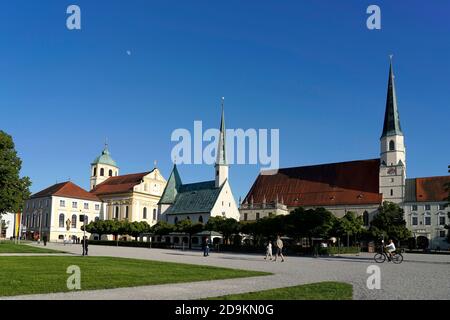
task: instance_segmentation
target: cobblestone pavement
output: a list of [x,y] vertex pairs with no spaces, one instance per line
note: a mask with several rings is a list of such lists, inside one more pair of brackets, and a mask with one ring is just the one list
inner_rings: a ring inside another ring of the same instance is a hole
[[[370,300],[377,299],[450,299],[450,255],[436,255],[404,254],[405,258],[403,264],[397,265],[390,263],[378,264],[374,263],[372,254],[348,255],[315,258],[303,257],[287,257],[285,262],[278,262],[265,261],[262,256],[250,254],[218,253],[213,253],[208,257],[203,257],[201,252],[157,249],[98,246],[89,246],[89,254],[93,256],[107,256],[176,262],[261,271],[272,272],[271,276],[196,282],[195,283],[171,284],[126,288],[24,296],[8,297],[8,299],[92,299],[96,300],[119,299],[196,299],[237,293],[241,293],[325,281],[339,281],[351,283],[354,289],[354,299]],[[381,272],[381,289],[369,290],[366,285],[368,277],[367,268],[372,265],[377,265]],[[49,249],[65,250],[74,254],[80,254],[81,245],[75,245],[47,244]]]

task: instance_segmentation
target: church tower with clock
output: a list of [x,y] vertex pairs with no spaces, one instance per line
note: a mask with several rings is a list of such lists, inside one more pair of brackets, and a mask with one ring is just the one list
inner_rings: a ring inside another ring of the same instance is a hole
[[395,80],[392,63],[392,58],[391,60],[389,73],[388,88],[385,115],[382,135],[380,139],[381,150],[380,157],[380,165],[379,188],[383,197],[383,201],[388,201],[400,204],[402,203],[405,195],[406,165],[406,153],[404,141],[404,136],[401,128],[395,86]]

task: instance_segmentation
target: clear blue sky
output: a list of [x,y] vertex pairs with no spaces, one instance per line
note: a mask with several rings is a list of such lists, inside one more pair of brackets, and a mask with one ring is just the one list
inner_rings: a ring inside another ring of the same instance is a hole
[[[169,137],[175,128],[193,129],[193,120],[204,120],[204,127],[218,127],[220,119],[220,97],[226,96],[226,125],[232,128],[280,128],[280,163],[282,167],[374,158],[379,157],[379,142],[385,105],[388,70],[388,55],[393,52],[400,115],[407,147],[408,177],[445,175],[450,161],[450,136],[448,129],[450,114],[450,7],[449,1],[277,1],[153,1],[24,0],[3,2],[0,12],[0,128],[13,136],[18,151],[23,160],[23,174],[31,177],[34,192],[68,178],[87,189],[89,185],[90,163],[101,151],[107,136],[111,152],[123,174],[150,170],[155,159],[166,179],[171,169],[170,152],[174,144]],[[236,198],[247,193],[260,169],[257,165],[230,167],[230,179]],[[179,166],[184,183],[212,179],[215,171],[207,166]],[[82,11],[82,31],[70,31],[65,28],[66,9],[69,4],[78,4]],[[375,3],[382,9],[382,31],[369,31],[366,27],[366,7]]]

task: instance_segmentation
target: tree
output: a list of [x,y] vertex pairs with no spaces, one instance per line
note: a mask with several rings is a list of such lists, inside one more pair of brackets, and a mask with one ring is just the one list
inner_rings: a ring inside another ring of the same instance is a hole
[[197,223],[193,224],[191,220],[187,219],[180,221],[176,223],[175,228],[177,232],[186,233],[189,235],[189,249],[191,249],[191,241],[192,235],[202,231],[203,229],[203,224],[199,223]]
[[135,237],[136,242],[138,240],[137,238],[143,233],[151,232],[150,231],[150,225],[145,221],[138,222],[134,221],[136,222],[128,223],[126,233],[127,234],[134,237]]
[[395,239],[399,241],[408,239],[411,235],[410,229],[409,231],[406,226],[406,222],[404,219],[404,212],[402,208],[397,204],[390,202],[385,202],[378,208],[378,214],[374,218],[371,223],[369,230],[374,237],[379,238],[386,238]]
[[30,195],[29,188],[31,184],[30,179],[27,177],[20,178],[20,172],[22,164],[21,160],[17,155],[12,137],[4,132],[0,130],[0,217],[4,214],[10,212],[17,213],[23,208],[24,202]]
[[232,218],[224,218],[220,216],[215,216],[217,217],[211,217],[208,221],[205,227],[205,230],[221,232],[224,239],[224,243],[229,243],[230,238],[233,234],[237,234],[239,232],[240,226],[239,222],[236,220]]
[[334,233],[339,236],[347,236],[347,246],[349,246],[349,240],[350,236],[360,234],[363,229],[363,220],[362,216],[358,216],[353,212],[349,211],[341,218],[336,220],[334,228]]
[[[290,215],[294,215],[287,220],[291,220],[290,232],[293,232],[294,235],[298,237],[306,237],[310,238],[317,237],[327,237],[333,229],[336,219],[334,215],[330,212],[323,208],[311,209],[305,210],[302,208],[298,208]],[[291,230],[294,229],[295,231]]]
[[175,226],[164,221],[158,221],[158,222],[150,228],[151,232],[155,234],[160,236],[169,234],[170,233],[175,231]]

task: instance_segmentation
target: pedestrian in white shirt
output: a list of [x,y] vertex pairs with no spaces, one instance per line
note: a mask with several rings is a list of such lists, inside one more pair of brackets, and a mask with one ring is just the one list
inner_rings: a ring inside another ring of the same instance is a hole
[[269,256],[271,261],[273,259],[272,250],[272,245],[271,241],[268,241],[268,243],[266,247],[266,255],[264,259],[266,260]]

